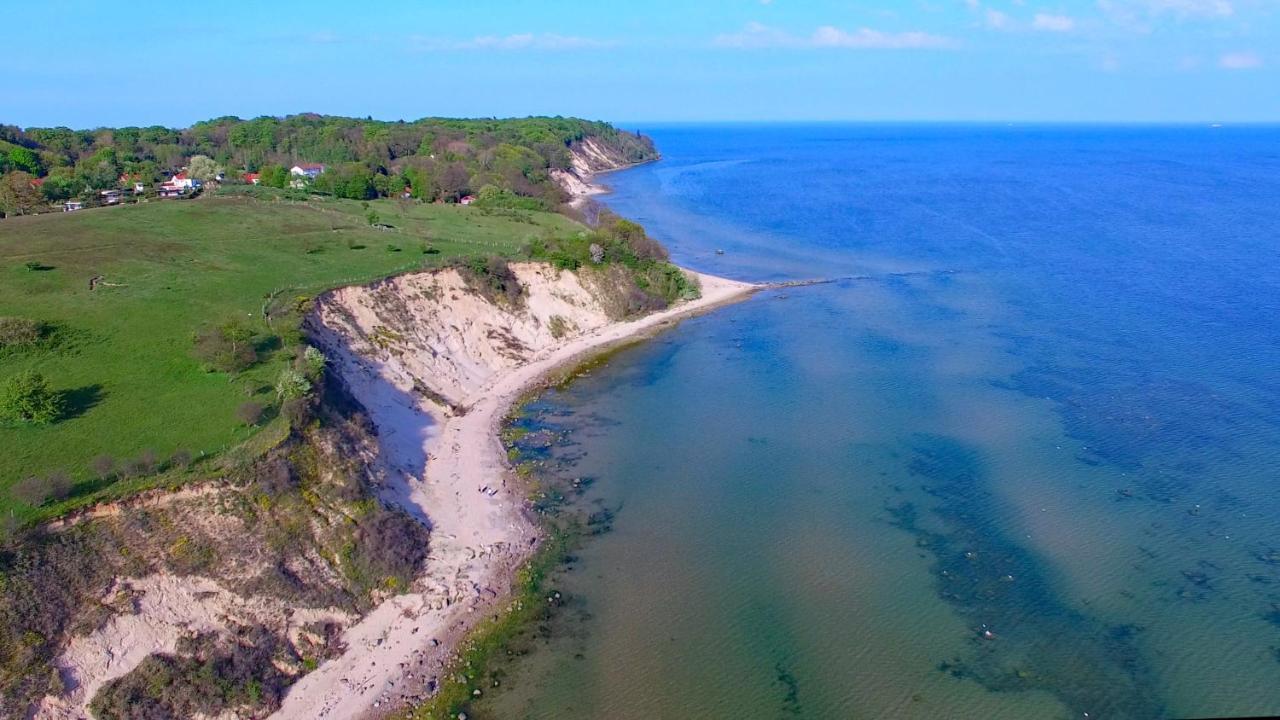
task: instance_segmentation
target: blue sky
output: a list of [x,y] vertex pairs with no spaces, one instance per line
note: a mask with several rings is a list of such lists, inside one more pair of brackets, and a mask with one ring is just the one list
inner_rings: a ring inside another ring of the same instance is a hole
[[201,3],[46,0],[5,9],[11,71],[0,86],[0,122],[28,125],[177,125],[222,115],[254,116],[308,111],[392,119],[446,116],[575,115],[616,121],[919,120],[1034,121],[1280,121],[1280,0],[904,0],[889,2],[838,0],[666,0],[573,2],[569,0],[384,0],[359,4],[332,0]]

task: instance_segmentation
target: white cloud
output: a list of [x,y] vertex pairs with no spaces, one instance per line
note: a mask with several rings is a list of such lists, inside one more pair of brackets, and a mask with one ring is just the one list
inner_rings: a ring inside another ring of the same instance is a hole
[[1236,16],[1238,2],[1234,0],[1098,0],[1099,9],[1115,23],[1143,32],[1151,32],[1152,23],[1162,18],[1171,17],[1179,21],[1198,20],[1222,20]]
[[1156,14],[1170,13],[1182,17],[1228,17],[1235,14],[1234,3],[1230,0],[1139,0],[1136,4],[1144,6],[1149,13]]
[[1063,15],[1057,15],[1042,13],[1037,13],[1034,17],[1032,23],[1032,27],[1037,30],[1053,32],[1069,32],[1075,28],[1076,22],[1072,17]]
[[953,42],[944,37],[916,31],[897,33],[886,33],[866,28],[861,28],[853,32],[849,32],[830,26],[823,26],[816,30],[811,39],[813,44],[818,47],[871,48],[897,49],[914,48],[936,48],[950,46]]
[[410,36],[410,48],[421,51],[464,50],[502,50],[506,51],[533,50],[559,51],[566,50],[593,49],[611,47],[614,43],[595,39],[546,33],[519,33],[502,36],[494,35],[478,36],[468,40],[455,40],[424,36]]
[[1235,52],[1222,55],[1219,60],[1219,67],[1231,70],[1246,70],[1259,68],[1263,65],[1263,61],[1257,54],[1250,52]]
[[859,49],[912,49],[953,47],[956,43],[949,38],[919,31],[899,32],[885,32],[867,28],[848,31],[832,26],[821,26],[808,36],[799,36],[756,22],[746,24],[743,31],[716,36],[713,40],[714,46],[730,48],[836,48]]
[[985,23],[988,28],[999,30],[1011,29],[1012,25],[1012,19],[1006,13],[996,10],[990,9],[985,12]]

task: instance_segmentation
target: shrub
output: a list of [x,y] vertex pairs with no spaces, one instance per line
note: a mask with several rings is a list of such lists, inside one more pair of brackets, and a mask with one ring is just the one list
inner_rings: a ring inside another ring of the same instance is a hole
[[286,401],[304,397],[311,392],[312,385],[305,375],[294,369],[290,368],[281,372],[276,384],[276,391],[279,397]]
[[514,306],[519,304],[524,289],[505,259],[494,256],[485,258],[479,257],[455,266],[467,286],[494,304],[503,303]]
[[151,474],[157,471],[159,464],[159,457],[155,450],[148,448],[143,450],[136,462],[139,468],[143,471],[142,474]]
[[301,355],[301,359],[308,376],[315,378],[321,375],[327,364],[327,359],[319,349],[313,346],[307,346]]
[[109,455],[103,454],[95,457],[91,462],[91,467],[97,477],[101,479],[105,479],[111,475],[115,468],[115,460]]
[[72,479],[64,472],[59,471],[50,474],[45,480],[33,475],[23,479],[13,486],[11,493],[14,498],[34,507],[39,506],[50,500],[57,501],[65,499],[70,495],[73,485]]
[[190,466],[192,462],[192,452],[185,450],[176,450],[171,456],[169,462],[169,467],[180,469],[184,469]]
[[74,485],[72,478],[66,473],[62,471],[57,471],[49,475],[47,483],[49,498],[55,501],[60,501],[65,499],[70,496]]
[[44,480],[35,476],[29,476],[19,481],[11,487],[10,493],[13,498],[34,508],[41,505],[48,499],[48,492]]
[[0,388],[0,421],[38,425],[46,425],[56,421],[63,415],[65,404],[63,395],[52,390],[45,378],[37,372],[28,370],[9,378]]
[[198,332],[194,338],[194,354],[207,370],[214,370],[224,372],[238,372],[246,369],[257,362],[257,353],[253,346],[253,333],[238,320],[232,320],[215,327]]
[[42,323],[29,319],[13,317],[0,317],[0,349],[32,346],[38,343],[46,332]]
[[132,671],[103,685],[89,704],[95,718],[110,719],[170,718],[219,715],[246,706],[263,712],[253,715],[264,716],[278,707],[288,687],[296,678],[280,669],[301,661],[285,639],[260,626],[235,628],[231,637],[221,640],[212,632],[180,641],[177,654],[152,654]]
[[553,315],[549,320],[548,327],[549,331],[553,338],[560,339],[568,333],[569,329],[569,323],[566,318],[560,315]]
[[253,426],[258,424],[261,420],[263,415],[264,409],[260,403],[254,402],[245,402],[238,407],[237,412],[237,417],[245,426]]

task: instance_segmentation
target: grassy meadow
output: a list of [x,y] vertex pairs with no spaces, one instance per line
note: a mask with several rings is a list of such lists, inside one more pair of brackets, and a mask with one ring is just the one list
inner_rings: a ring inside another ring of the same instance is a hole
[[[68,403],[63,419],[49,426],[0,426],[0,513],[26,519],[51,515],[114,492],[155,482],[154,478],[103,479],[92,469],[94,458],[107,454],[118,463],[152,453],[162,462],[176,452],[190,453],[197,461],[258,442],[284,431],[271,419],[276,379],[293,354],[285,348],[298,318],[279,311],[325,290],[474,255],[510,255],[534,237],[571,234],[583,228],[561,215],[379,200],[368,203],[335,199],[287,200],[285,194],[258,188],[188,200],[156,202],[0,220],[0,315],[46,322],[52,333],[35,348],[0,350],[0,381],[28,368],[41,372]],[[253,329],[260,362],[240,373],[206,372],[193,354],[193,336],[198,330],[236,318]],[[14,499],[7,490],[24,477],[67,472],[75,483],[71,498],[36,509]],[[238,407],[251,400],[269,408],[260,426],[246,426],[237,416]],[[371,227],[369,213],[377,213],[376,221],[393,229]],[[270,325],[262,316],[270,306]],[[91,291],[90,279],[102,278]]]

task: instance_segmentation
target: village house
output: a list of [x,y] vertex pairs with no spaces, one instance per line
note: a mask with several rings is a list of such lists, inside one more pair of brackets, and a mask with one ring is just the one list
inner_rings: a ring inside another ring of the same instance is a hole
[[260,173],[246,173],[243,177],[243,179],[246,184],[259,185],[261,181]]
[[83,209],[83,202],[70,200],[63,203],[63,212],[71,212]]
[[470,205],[476,201],[476,196],[472,195],[467,195],[462,197],[459,201],[460,204],[465,206]]
[[170,180],[168,184],[172,184],[173,186],[182,188],[184,191],[197,189],[203,186],[200,180],[190,177],[185,170],[174,175]]
[[110,189],[112,190],[104,190],[100,191],[101,202],[105,205],[111,205],[118,204],[123,200],[122,190]]
[[307,163],[303,163],[293,166],[290,170],[290,175],[301,178],[304,177],[308,179],[313,180],[326,170],[324,164]]

